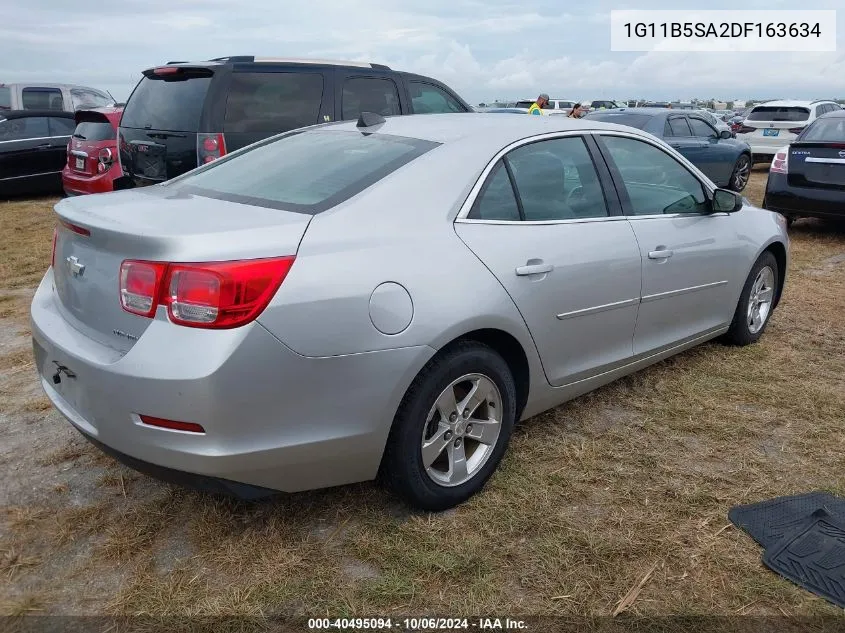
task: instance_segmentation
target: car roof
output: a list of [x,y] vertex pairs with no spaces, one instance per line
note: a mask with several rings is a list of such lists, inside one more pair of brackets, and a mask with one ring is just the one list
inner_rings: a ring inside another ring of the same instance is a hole
[[11,110],[9,111],[0,111],[0,118],[9,119],[14,119],[34,117],[56,117],[74,119],[74,113],[72,112],[55,110]]
[[812,100],[814,101],[806,100],[776,100],[757,104],[751,108],[755,109],[758,107],[804,107],[808,108],[818,103],[822,103],[833,102],[826,100]]
[[93,89],[105,93],[105,91],[91,86],[76,84],[59,83],[39,82],[16,82],[8,83],[0,82],[0,87],[12,87],[35,88],[66,88],[70,89],[75,88]]
[[[632,132],[633,128],[620,125],[589,120],[547,116],[537,117],[501,117],[494,113],[450,113],[446,114],[430,114],[404,115],[385,117],[385,123],[370,128],[375,133],[403,136],[442,143],[476,139],[502,146],[536,135],[563,131],[616,130]],[[357,125],[356,121],[344,121],[315,127],[355,131],[362,131]],[[648,134],[633,130],[642,135]]]
[[671,114],[682,113],[685,111],[656,107],[638,107],[630,108],[627,107],[623,108],[617,108],[601,110],[589,113],[587,117],[604,114],[615,113],[637,114],[651,116],[665,116]]
[[389,66],[382,64],[350,60],[343,60],[311,58],[265,57],[250,55],[231,56],[214,58],[209,60],[193,61],[184,60],[180,61],[172,61],[148,68],[147,71],[164,66],[185,66],[189,67],[206,66],[220,66],[238,63],[245,63],[305,66],[331,66],[365,68],[384,70],[392,70]]

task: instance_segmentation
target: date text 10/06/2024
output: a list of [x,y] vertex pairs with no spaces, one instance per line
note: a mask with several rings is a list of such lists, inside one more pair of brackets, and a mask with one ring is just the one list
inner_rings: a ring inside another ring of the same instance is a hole
[[352,631],[375,630],[428,631],[455,630],[506,631],[529,631],[528,624],[523,620],[508,618],[436,618],[422,617],[418,618],[312,618],[308,620],[308,629],[316,631],[323,630],[347,630]]

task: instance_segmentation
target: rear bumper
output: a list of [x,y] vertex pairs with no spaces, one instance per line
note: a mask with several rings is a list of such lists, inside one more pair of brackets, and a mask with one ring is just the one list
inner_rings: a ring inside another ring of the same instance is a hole
[[115,162],[108,171],[101,174],[90,175],[82,174],[71,169],[66,165],[62,172],[62,182],[65,193],[70,196],[110,192],[114,190],[113,181],[121,175],[120,168]]
[[792,217],[845,218],[845,191],[817,188],[792,186],[788,182],[788,175],[769,172],[764,202],[764,208]]
[[[67,323],[54,299],[50,269],[37,290],[31,308],[34,355],[44,391],[53,404],[78,431],[126,459],[133,468],[171,479],[175,471],[195,481],[211,480],[216,490],[230,490],[237,484],[288,492],[340,485],[375,478],[395,411],[413,377],[435,352],[427,345],[351,355],[315,358],[302,356],[287,348],[258,323],[231,330],[210,331],[174,326],[161,312],[126,354],[91,340]],[[201,424],[205,434],[157,428],[142,424],[139,414]],[[66,367],[75,377],[62,374],[58,385],[53,381],[58,365]]]
[[745,142],[750,146],[752,153],[754,162],[771,161],[778,150],[792,142],[796,137],[796,135],[781,130],[781,134],[777,137],[764,137],[754,136],[750,134],[737,134],[736,138]]

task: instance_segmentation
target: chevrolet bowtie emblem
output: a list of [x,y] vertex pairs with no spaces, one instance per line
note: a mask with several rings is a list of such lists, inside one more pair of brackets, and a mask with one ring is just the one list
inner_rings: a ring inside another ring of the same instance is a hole
[[83,275],[85,269],[85,265],[80,263],[76,256],[69,256],[66,260],[68,268],[74,277],[78,277]]

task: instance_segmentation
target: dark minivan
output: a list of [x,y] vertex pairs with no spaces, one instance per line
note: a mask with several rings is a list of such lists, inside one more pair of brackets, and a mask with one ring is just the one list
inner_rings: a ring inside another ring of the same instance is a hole
[[343,119],[356,119],[363,110],[384,116],[427,113],[473,112],[472,108],[447,86],[431,78],[392,70],[387,66],[367,63],[257,58],[252,56],[234,56],[196,63],[174,62],[146,70],[126,104],[119,127],[119,155],[124,176],[114,187],[120,189],[153,184],[170,179],[230,152],[276,134],[311,125]]

